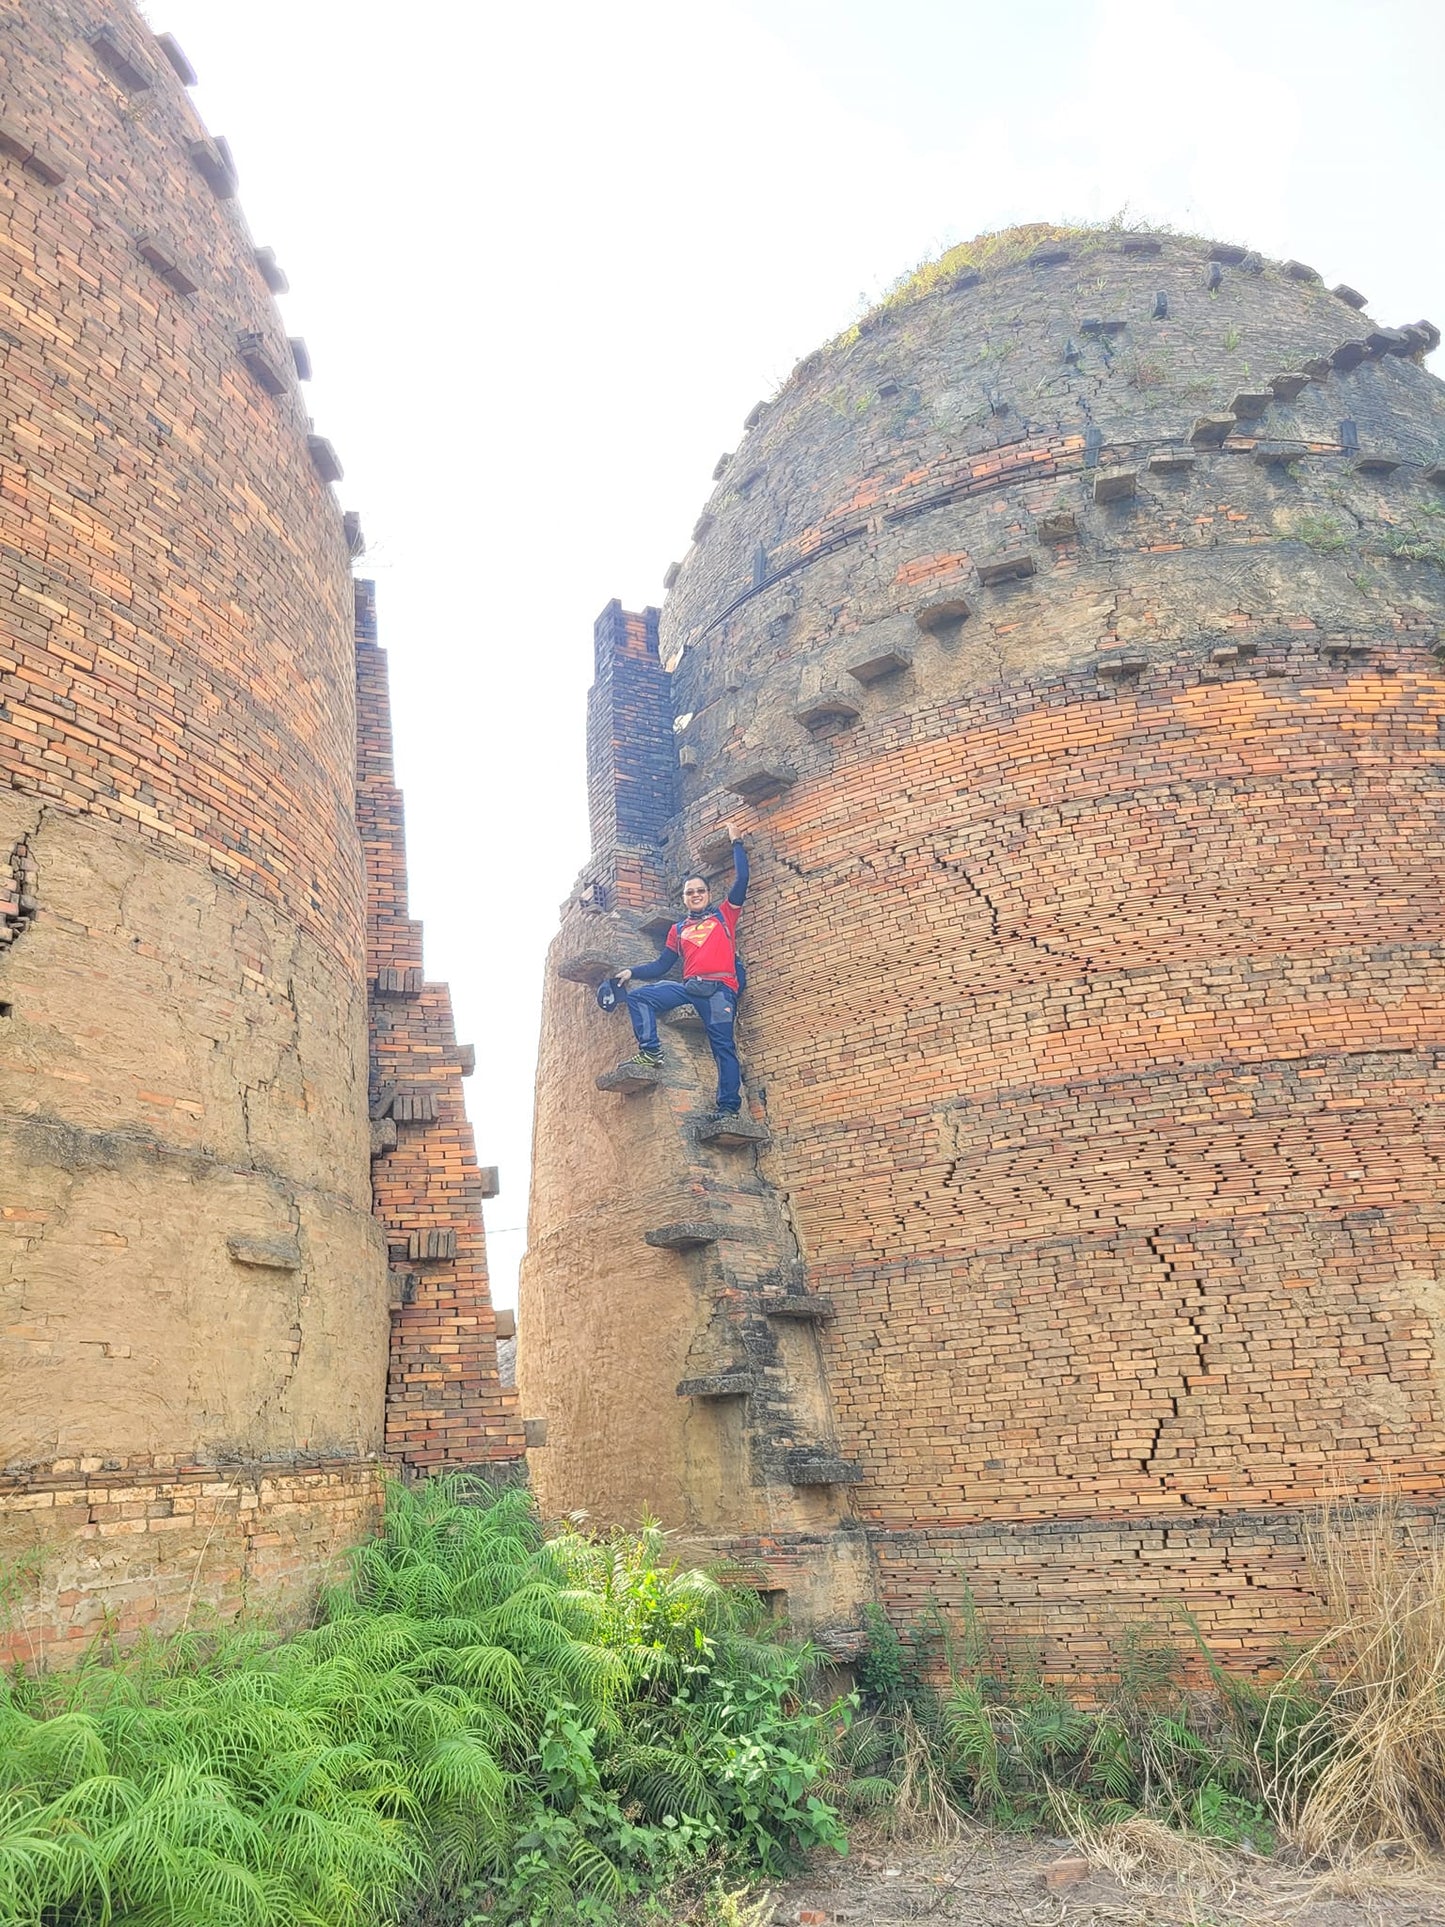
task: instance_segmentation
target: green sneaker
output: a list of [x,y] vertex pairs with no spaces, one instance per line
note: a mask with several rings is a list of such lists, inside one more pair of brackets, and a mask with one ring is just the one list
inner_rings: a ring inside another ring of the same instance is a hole
[[635,1072],[660,1069],[665,1061],[661,1049],[639,1049],[634,1056],[618,1067],[623,1072]]

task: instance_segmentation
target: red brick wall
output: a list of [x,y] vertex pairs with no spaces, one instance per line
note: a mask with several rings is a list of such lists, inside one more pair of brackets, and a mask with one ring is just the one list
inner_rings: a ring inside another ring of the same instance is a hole
[[[188,156],[206,131],[151,36],[131,10],[90,0],[48,0],[9,22],[1,121],[17,144],[35,143],[62,177],[52,184],[10,153],[0,153],[0,214],[7,236],[6,444],[0,469],[0,747],[14,788],[67,809],[88,812],[204,864],[280,909],[348,965],[360,949],[361,881],[348,805],[353,738],[347,569],[339,509],[308,458],[307,417],[283,327],[234,200],[219,200]],[[152,82],[139,92],[116,84],[86,37],[107,24]],[[268,394],[241,360],[239,337],[254,334],[283,386]],[[182,293],[144,257],[138,235],[187,268],[196,292]]]
[[357,803],[368,871],[367,949],[370,984],[374,1207],[387,1236],[392,1288],[392,1337],[386,1408],[386,1449],[391,1458],[410,1472],[515,1465],[524,1451],[516,1394],[499,1384],[481,1205],[485,1192],[460,1083],[471,1067],[471,1052],[457,1046],[447,986],[423,981],[421,926],[407,915],[403,807],[394,779],[386,659],[377,642],[372,584],[357,584],[356,658],[359,714]]

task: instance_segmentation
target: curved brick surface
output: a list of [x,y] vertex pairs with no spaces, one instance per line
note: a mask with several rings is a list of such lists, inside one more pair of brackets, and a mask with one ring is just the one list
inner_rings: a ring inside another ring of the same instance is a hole
[[41,1593],[13,1652],[23,1657],[88,1636],[105,1607],[126,1627],[176,1618],[193,1596],[224,1602],[265,1581],[295,1595],[360,1528],[374,1503],[388,1344],[384,1242],[370,1207],[363,862],[355,815],[356,718],[352,590],[340,512],[314,461],[293,357],[216,148],[154,38],[130,9],[88,0],[7,9],[0,118],[0,842],[0,1321],[6,1387],[0,1433],[0,1554],[46,1546]]
[[[539,1089],[537,1182],[521,1319],[523,1400],[549,1417],[536,1475],[546,1501],[634,1511],[687,1485],[701,1427],[740,1427],[751,1477],[730,1501],[734,1541],[790,1585],[863,1526],[884,1600],[903,1617],[972,1591],[1013,1630],[1039,1634],[1056,1673],[1094,1671],[1109,1627],[1185,1596],[1222,1649],[1262,1660],[1301,1623],[1299,1515],[1329,1488],[1439,1496],[1445,1460],[1440,1388],[1440,791],[1445,685],[1432,651],[1441,638],[1445,391],[1418,359],[1429,332],[1394,339],[1338,298],[1267,263],[1212,269],[1204,244],[1166,238],[1152,257],[1091,240],[1055,267],[1021,265],[903,310],[803,364],[728,461],[655,630],[683,756],[649,781],[679,794],[661,841],[607,818],[557,945],[562,960],[606,929],[624,959],[647,953],[637,918],[682,875],[759,768],[786,785],[746,813],[756,882],[744,925],[751,981],[741,1032],[754,1107],[772,1133],[757,1178],[785,1208],[777,1246],[836,1313],[808,1331],[819,1375],[787,1412],[708,1413],[609,1394],[603,1332],[634,1324],[636,1195],[679,1186],[665,1116],[627,1126],[623,1170],[560,1153],[618,1115],[589,1085],[600,1051],[588,991],[560,980],[550,988]],[[778,1450],[806,1444],[800,1412],[822,1389],[830,1450],[863,1475],[811,1550],[805,1522],[776,1507]],[[706,1306],[669,1298],[673,1353]],[[706,1065],[692,1043],[675,1077],[692,1093]],[[618,700],[619,772],[636,736]],[[580,1406],[575,1360],[594,1360]],[[715,1502],[692,1521],[717,1534]]]

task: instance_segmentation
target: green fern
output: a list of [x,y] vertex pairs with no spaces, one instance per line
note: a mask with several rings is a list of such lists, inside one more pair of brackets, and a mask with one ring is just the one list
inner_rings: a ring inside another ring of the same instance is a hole
[[388,1492],[383,1534],[360,1550],[312,1629],[282,1640],[256,1627],[206,1627],[89,1660],[71,1673],[0,1684],[0,1918],[19,1927],[362,1927],[394,1920],[420,1883],[483,1897],[497,1921],[608,1920],[625,1901],[722,1852],[776,1870],[804,1847],[841,1838],[832,1808],[816,1792],[827,1767],[827,1722],[807,1697],[810,1651],[768,1635],[760,1602],[674,1565],[659,1528],[595,1539],[572,1531],[546,1541],[527,1495],[441,1480]]

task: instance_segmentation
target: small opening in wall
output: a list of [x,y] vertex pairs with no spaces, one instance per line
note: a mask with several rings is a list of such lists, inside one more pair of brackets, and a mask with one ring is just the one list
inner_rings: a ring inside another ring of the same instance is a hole
[[771,1620],[782,1622],[788,1619],[788,1591],[784,1588],[757,1588],[757,1595]]
[[0,1020],[5,1020],[10,1019],[13,1015],[13,1004],[9,1002],[0,1001]]

